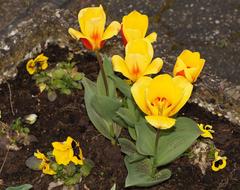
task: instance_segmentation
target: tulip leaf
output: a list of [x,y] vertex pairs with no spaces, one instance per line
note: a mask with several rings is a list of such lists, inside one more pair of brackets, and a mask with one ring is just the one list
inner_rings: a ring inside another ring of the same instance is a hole
[[175,128],[174,126],[171,130],[161,131],[159,140],[158,144],[158,148],[156,156],[156,165],[159,166],[165,165],[173,161],[174,160],[187,150],[199,136],[201,132],[197,126],[196,122],[189,118],[183,117],[178,117],[176,121]]
[[119,138],[118,141],[121,147],[121,151],[127,155],[129,156],[130,155],[137,152],[135,144],[131,141],[125,138]]
[[121,107],[117,112],[117,115],[121,117],[124,121],[124,122],[130,126],[131,126],[133,127],[137,121],[137,119],[135,115],[134,116],[134,112],[133,114],[129,109]]
[[91,102],[91,106],[96,110],[96,112],[104,118],[106,119],[110,119],[110,120],[116,115],[116,111],[120,108],[122,104],[121,103],[117,98],[113,98],[106,96],[97,95],[93,96],[92,100],[95,100]]
[[28,190],[32,189],[33,186],[30,184],[23,184],[23,185],[13,187],[9,187],[5,189],[7,190]]
[[145,155],[149,155],[153,156],[154,154],[154,149],[156,136],[156,132],[152,127],[148,126],[144,120],[142,120],[136,124],[135,127],[137,136],[136,143],[137,151],[141,154]]
[[[112,97],[116,97],[116,87],[114,81],[109,76],[115,75],[114,74],[111,63],[107,57],[105,55],[103,63],[103,68],[107,78],[108,90],[109,96]],[[106,91],[105,87],[104,82],[101,71],[100,70],[97,80],[97,88],[98,94],[102,95],[106,95]]]
[[90,80],[85,77],[84,77],[82,81],[83,85],[84,85],[85,91],[84,98],[87,111],[89,117],[91,121],[98,131],[104,136],[110,140],[114,140],[111,134],[112,122],[105,120],[107,119],[102,118],[102,116],[98,114],[92,105],[92,101],[94,101],[94,99],[93,99],[95,96],[97,91],[96,84]]
[[128,173],[125,183],[125,187],[135,186],[142,187],[149,187],[160,183],[170,178],[171,176],[171,171],[168,169],[163,169],[154,174],[152,174],[152,162],[151,160],[147,158],[137,162],[131,163],[129,162],[129,158],[127,155],[124,160],[126,167],[127,167]]
[[123,80],[115,75],[111,75],[113,76],[109,76],[114,80],[116,86],[127,98],[131,98],[132,97],[131,94],[130,86],[128,85],[126,81]]
[[131,127],[128,127],[128,131],[130,136],[131,136],[132,139],[136,141],[137,137],[136,131],[135,128]]

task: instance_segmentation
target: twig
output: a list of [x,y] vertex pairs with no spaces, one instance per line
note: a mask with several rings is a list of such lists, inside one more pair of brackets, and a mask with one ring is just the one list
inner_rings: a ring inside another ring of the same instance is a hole
[[1,166],[0,171],[0,175],[1,173],[7,159],[9,151],[9,147],[8,146],[7,152],[4,158],[4,160]]
[[13,109],[12,99],[12,95],[11,88],[10,84],[7,82],[7,84],[9,92],[9,99],[11,110],[13,116],[15,116],[15,113]]

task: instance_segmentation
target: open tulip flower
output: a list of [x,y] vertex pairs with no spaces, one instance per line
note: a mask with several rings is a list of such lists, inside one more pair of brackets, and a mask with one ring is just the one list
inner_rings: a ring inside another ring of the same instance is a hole
[[174,76],[178,76],[180,75],[185,77],[188,81],[192,83],[196,81],[199,75],[203,68],[205,61],[205,60],[200,58],[200,53],[198,52],[192,52],[189,50],[185,50],[178,56],[173,72]]
[[166,129],[170,128],[175,125],[175,119],[170,117],[174,115],[183,107],[190,97],[193,88],[192,84],[187,81],[184,77],[178,76],[173,78],[167,74],[157,75],[154,79],[145,76],[141,78],[135,83],[133,85],[131,89],[132,94],[134,99],[136,103],[142,111],[146,114],[145,118],[147,121],[149,123],[156,128],[161,129]]
[[83,165],[83,157],[81,148],[79,147],[79,143],[78,143],[73,139],[71,137],[67,137],[67,140],[63,142],[53,142],[52,145],[54,149],[52,154],[55,156],[56,162],[59,164],[68,165],[71,161],[76,165]]
[[105,31],[104,30],[106,20],[106,16],[102,6],[97,7],[90,7],[82,9],[80,11],[78,15],[78,19],[81,31],[81,32],[76,30],[72,28],[69,28],[69,32],[72,37],[78,40],[81,40],[85,47],[88,49],[95,51],[101,48],[104,44],[105,40],[109,39],[115,35],[117,35],[121,27],[120,23],[115,21],[114,21],[107,27]]
[[47,63],[48,57],[44,56],[44,54],[41,54],[37,56],[34,60],[32,59],[27,62],[26,67],[27,70],[30,75],[32,75],[38,71],[40,70],[44,70],[47,69],[48,65],[48,61]]
[[151,42],[151,43],[155,41],[156,41],[157,36],[158,35],[154,32],[145,37],[148,27],[148,16],[140,13],[137,11],[132,11],[131,13],[123,17],[122,22],[122,28],[121,32],[122,32],[123,41],[124,45],[133,40],[145,38]]
[[115,54],[112,58],[113,67],[114,71],[122,73],[123,75],[129,79],[134,82],[141,77],[145,75],[153,74],[157,74],[161,69],[163,64],[163,62],[161,58],[155,58],[152,62],[153,55],[154,53],[153,48],[151,44],[148,40],[144,39],[137,39],[139,40],[132,41],[128,43],[125,49],[125,60],[121,57]]

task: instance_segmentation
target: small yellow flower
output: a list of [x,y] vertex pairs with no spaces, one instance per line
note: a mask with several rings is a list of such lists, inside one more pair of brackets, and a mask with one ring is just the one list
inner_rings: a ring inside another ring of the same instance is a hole
[[205,61],[205,60],[200,58],[200,53],[198,52],[192,52],[189,50],[185,50],[178,56],[173,72],[174,76],[184,76],[188,81],[192,83],[196,81],[199,75],[203,68]]
[[215,154],[215,158],[213,162],[212,163],[212,170],[216,172],[226,167],[227,161],[226,163],[227,157],[224,156],[224,157],[219,156],[219,152],[216,151]]
[[187,81],[184,77],[178,76],[173,78],[167,74],[161,74],[152,79],[153,78],[147,77],[141,77],[138,81],[134,83],[131,89],[131,92],[134,99],[139,108],[146,114],[145,118],[147,122],[156,128],[161,129],[167,129],[173,127],[175,124],[175,119],[170,117],[174,115],[183,107],[190,97],[193,88],[192,84]]
[[57,163],[59,164],[68,165],[71,161],[76,165],[83,165],[83,158],[82,151],[79,145],[75,140],[70,137],[67,137],[67,140],[63,142],[53,142],[52,145],[54,149],[53,152],[53,156],[54,154]]
[[118,55],[114,55],[112,58],[112,62],[114,71],[119,72],[120,72],[126,77],[132,81],[134,82],[141,77],[145,75],[156,74],[161,70],[163,63],[162,59],[160,58],[156,58],[152,60],[154,52],[153,49],[152,45],[148,40],[144,39],[139,39],[134,41],[130,41],[127,45],[125,49],[125,61],[123,58]]
[[34,155],[35,157],[43,161],[41,163],[39,167],[39,169],[41,169],[42,170],[44,174],[53,175],[57,174],[56,173],[53,169],[52,170],[49,163],[49,159],[42,153],[41,153],[38,149],[36,153],[34,153]]
[[146,39],[151,43],[155,41],[156,41],[157,36],[158,35],[154,32],[145,37],[148,27],[148,16],[140,13],[139,12],[134,10],[134,11],[123,17],[122,22],[122,27],[121,31],[124,45],[133,40],[145,38]]
[[45,70],[48,66],[48,61],[47,63],[48,58],[49,57],[47,57],[42,54],[41,54],[37,56],[34,60],[32,59],[27,62],[26,67],[27,70],[30,75],[34,74],[35,73],[40,70]]
[[199,124],[198,125],[199,128],[202,132],[201,136],[205,138],[209,138],[213,139],[212,133],[214,133],[214,130],[212,130],[212,126],[211,125],[207,125]]
[[104,31],[106,20],[106,16],[102,6],[97,7],[90,7],[82,9],[80,11],[78,15],[78,19],[80,27],[81,32],[76,30],[72,28],[69,28],[68,32],[74,39],[81,40],[84,46],[88,49],[95,51],[103,47],[105,40],[109,39],[115,35],[117,35],[121,27],[120,23],[116,21],[114,21],[107,27],[105,31]]

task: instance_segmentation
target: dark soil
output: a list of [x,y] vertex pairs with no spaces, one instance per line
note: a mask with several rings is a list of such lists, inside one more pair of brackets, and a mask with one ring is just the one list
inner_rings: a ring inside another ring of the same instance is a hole
[[[51,149],[51,142],[56,141],[64,141],[67,136],[71,136],[80,142],[83,150],[84,156],[93,160],[95,164],[92,174],[83,180],[80,189],[101,190],[110,190],[113,184],[117,182],[117,190],[124,189],[124,182],[127,172],[123,161],[124,155],[122,155],[118,146],[114,146],[107,140],[97,132],[88,119],[84,105],[83,95],[84,91],[75,91],[69,96],[61,95],[53,102],[49,102],[45,93],[37,96],[39,90],[35,87],[34,82],[25,70],[25,61],[19,68],[19,73],[14,81],[9,81],[11,87],[13,107],[16,115],[12,115],[9,102],[9,91],[6,84],[0,85],[0,109],[2,113],[2,121],[9,124],[18,117],[22,117],[27,114],[36,113],[39,117],[36,123],[30,127],[30,133],[37,137],[38,142],[22,148],[20,151],[10,152],[0,177],[3,181],[3,185],[0,189],[4,189],[8,186],[17,185],[27,183],[33,184],[35,190],[46,190],[53,177],[45,175],[42,177],[41,172],[28,169],[25,165],[25,160],[30,156],[38,149],[43,153]],[[205,174],[207,175],[202,175],[200,169],[196,166],[191,165],[187,157],[183,157],[168,166],[171,168],[173,175],[170,180],[151,188],[145,188],[151,190],[169,189],[167,190],[184,189],[213,190],[217,189],[236,190],[240,190],[240,165],[239,161],[240,155],[240,131],[239,127],[233,125],[224,119],[212,115],[196,105],[192,104],[188,104],[181,112],[199,122],[213,125],[215,131],[214,138],[214,143],[219,149],[223,150],[228,158],[226,168],[218,172],[213,172],[210,167]],[[94,56],[90,54],[75,55],[73,60],[76,61],[80,71],[84,72],[90,79],[95,79],[98,71],[96,61]],[[66,60],[68,56],[68,50],[52,45],[44,52],[49,58],[50,67],[57,62]],[[6,151],[0,150],[0,162],[2,164]],[[128,188],[134,190],[142,188]]]

